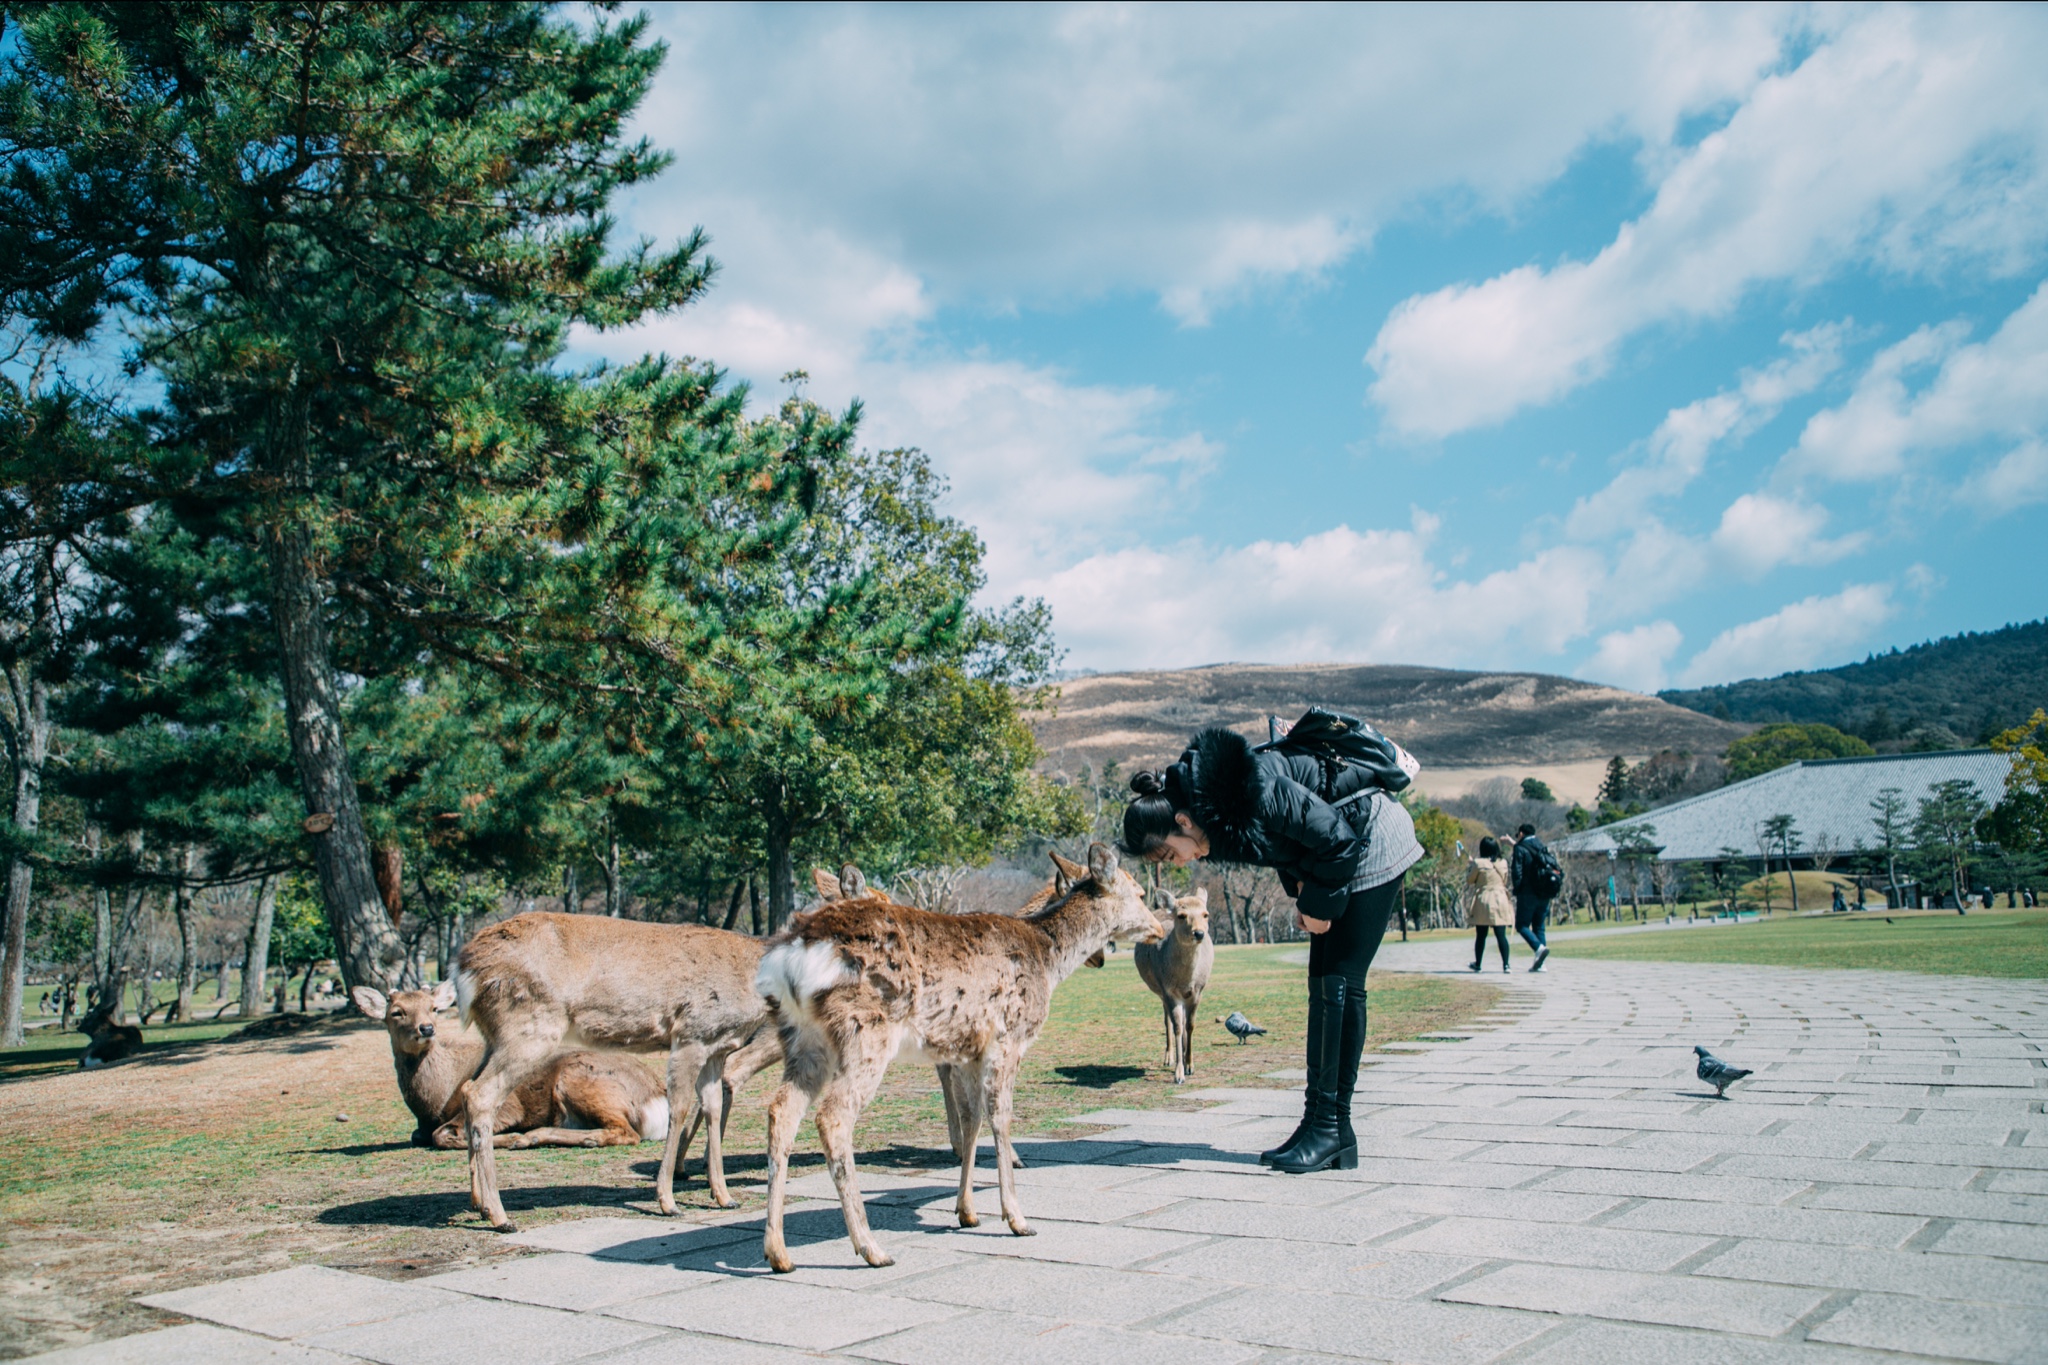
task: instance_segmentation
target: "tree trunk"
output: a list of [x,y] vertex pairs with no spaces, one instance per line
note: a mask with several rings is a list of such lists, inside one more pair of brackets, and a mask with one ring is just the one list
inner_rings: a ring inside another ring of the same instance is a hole
[[761,908],[756,879],[750,875],[746,881],[746,886],[752,932],[757,937],[765,936]]
[[566,914],[574,914],[580,912],[580,896],[578,892],[577,875],[574,863],[570,862],[564,865],[563,875],[562,912]]
[[734,930],[738,917],[745,886],[745,882],[735,881],[732,892],[721,927],[729,932]]
[[792,823],[787,814],[778,808],[771,808],[766,824],[765,841],[768,862],[767,873],[769,900],[769,933],[780,932],[794,912],[795,895],[792,838],[793,834]]
[[261,881],[256,899],[253,918],[246,945],[241,990],[241,1016],[251,1020],[263,1012],[263,990],[268,964],[268,952],[279,881],[277,876],[267,876]]
[[316,964],[308,963],[305,969],[305,973],[301,981],[299,995],[300,1013],[309,1013],[309,991]]
[[1800,911],[1800,904],[1795,872],[1792,862],[1792,852],[1789,842],[1784,850],[1785,854],[1792,911],[1797,915]]
[[174,894],[174,915],[179,937],[179,957],[174,1015],[180,1022],[190,1022],[192,1018],[198,971],[197,953],[196,912],[188,882],[195,856],[194,850],[188,845],[179,858],[179,878]]
[[606,888],[605,894],[606,914],[612,918],[619,918],[622,906],[620,849],[615,820],[608,814],[606,820],[606,849],[602,867]]
[[324,594],[314,562],[310,532],[302,522],[288,520],[274,529],[271,556],[273,607],[293,755],[299,775],[322,896],[345,982],[390,990],[404,956],[376,882],[341,723],[341,705],[324,614]]
[[402,913],[402,893],[403,861],[402,850],[395,844],[382,844],[372,850],[373,872],[379,895],[395,931],[400,925]]
[[[19,835],[32,836],[39,827],[41,782],[52,727],[48,717],[49,685],[31,672],[28,664],[18,660],[6,670],[16,725],[16,744],[12,822]],[[24,857],[9,861],[5,909],[4,948],[0,948],[0,1046],[18,1046],[23,1042],[22,1009],[25,986],[26,929],[33,887],[33,865]],[[46,573],[38,570],[37,621],[41,625],[48,614]]]

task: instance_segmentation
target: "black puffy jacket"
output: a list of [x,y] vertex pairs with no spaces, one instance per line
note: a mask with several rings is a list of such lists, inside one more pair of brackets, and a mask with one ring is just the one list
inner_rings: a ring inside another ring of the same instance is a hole
[[1342,766],[1329,776],[1328,801],[1323,794],[1326,778],[1322,765],[1312,756],[1253,752],[1251,741],[1233,731],[1218,727],[1200,731],[1167,776],[1167,793],[1207,835],[1213,860],[1276,868],[1303,915],[1331,921],[1343,915],[1347,900],[1344,888],[1354,879],[1365,856],[1371,830],[1357,831],[1346,815],[1362,820],[1370,805],[1362,801],[1340,811],[1330,804],[1368,786],[1371,777],[1359,770]]

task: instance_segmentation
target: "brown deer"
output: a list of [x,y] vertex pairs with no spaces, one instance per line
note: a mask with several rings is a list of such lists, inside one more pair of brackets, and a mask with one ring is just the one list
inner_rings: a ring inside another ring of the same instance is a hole
[[[502,1103],[493,1121],[493,1144],[500,1148],[615,1146],[666,1138],[670,1122],[670,1107],[651,1071],[630,1058],[578,1050],[558,1054]],[[413,1144],[455,1151],[466,1146],[457,1094],[484,1061],[484,1042],[438,1026],[436,1013],[455,1004],[454,983],[445,981],[433,990],[396,991],[388,997],[372,987],[356,987],[350,995],[360,1014],[386,1026],[401,1095],[417,1121]]]
[[1210,935],[1206,887],[1192,896],[1171,899],[1172,928],[1165,938],[1156,944],[1139,944],[1132,951],[1138,975],[1162,1002],[1166,1036],[1166,1062],[1175,1084],[1183,1083],[1192,1070],[1192,1022],[1214,965],[1214,944]]
[[[946,1068],[946,1089],[959,1114],[953,1145],[962,1165],[957,1213],[963,1227],[979,1224],[972,1202],[975,1140],[985,1112],[997,1137],[998,1187],[1005,1222],[1019,1236],[1032,1235],[1016,1199],[1009,1136],[1013,1088],[1022,1059],[1047,1018],[1053,988],[1112,938],[1158,939],[1162,932],[1138,885],[1107,846],[1096,844],[1081,878],[1067,884],[1065,867],[1051,902],[1027,918],[993,914],[951,915],[912,909],[871,894],[828,903],[797,918],[764,955],[755,983],[775,1014],[785,1053],[784,1081],[769,1106],[769,1191],[763,1254],[777,1273],[794,1269],[782,1236],[788,1160],[804,1111],[817,1100],[816,1124],[854,1247],[874,1267],[893,1263],[869,1229],[854,1166],[853,1132],[861,1109],[872,1099],[890,1062],[905,1050]],[[843,889],[860,888],[859,873],[849,865],[841,874]]]
[[528,913],[489,927],[474,935],[460,952],[455,986],[463,1019],[481,1031],[489,1049],[482,1069],[462,1090],[473,1205],[500,1231],[514,1231],[498,1192],[495,1165],[495,1117],[506,1100],[532,1082],[563,1048],[589,1048],[666,1054],[670,1128],[656,1179],[660,1211],[674,1215],[673,1175],[698,1127],[707,1130],[707,1178],[713,1197],[722,1208],[734,1205],[722,1172],[722,1130],[729,1094],[780,1055],[780,1042],[752,982],[765,945],[745,936],[700,925],[674,925],[555,913]]

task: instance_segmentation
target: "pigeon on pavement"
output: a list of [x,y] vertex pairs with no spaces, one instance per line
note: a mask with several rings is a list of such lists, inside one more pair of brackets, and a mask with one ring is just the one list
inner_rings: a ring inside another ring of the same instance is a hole
[[1267,1034],[1268,1030],[1251,1022],[1240,1012],[1234,1011],[1227,1016],[1219,1019],[1226,1029],[1243,1045],[1250,1036]]
[[1725,1099],[1728,1086],[1752,1074],[1752,1070],[1731,1066],[1715,1057],[1703,1047],[1695,1046],[1694,1051],[1699,1059],[1695,1074],[1699,1079],[1713,1085],[1719,1098]]

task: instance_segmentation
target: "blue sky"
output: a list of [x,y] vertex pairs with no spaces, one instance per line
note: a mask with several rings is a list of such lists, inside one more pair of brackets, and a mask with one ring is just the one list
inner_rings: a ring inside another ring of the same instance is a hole
[[2048,290],[2048,11],[2038,7],[1323,8],[654,7],[654,29],[672,50],[640,130],[677,154],[674,169],[623,207],[624,228],[663,240],[704,225],[723,270],[708,300],[682,314],[582,345],[621,358],[652,348],[715,359],[774,403],[795,368],[822,402],[865,401],[867,441],[926,449],[989,546],[990,597],[1044,596],[1074,668],[1172,667],[1222,661],[1367,661],[1555,671],[1646,690],[1840,663],[1895,643],[2048,615]]

